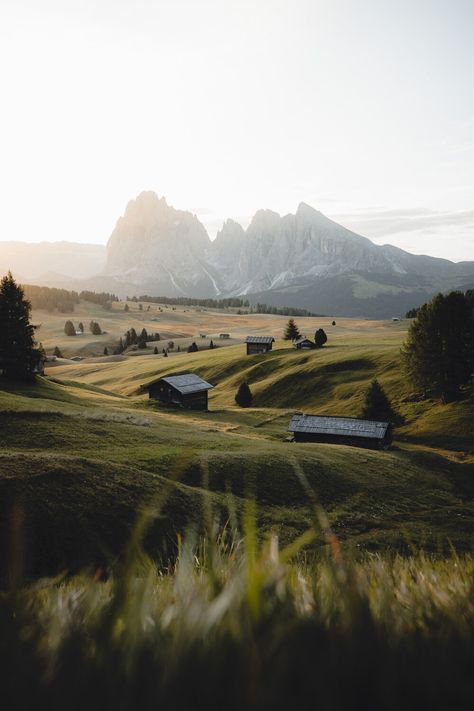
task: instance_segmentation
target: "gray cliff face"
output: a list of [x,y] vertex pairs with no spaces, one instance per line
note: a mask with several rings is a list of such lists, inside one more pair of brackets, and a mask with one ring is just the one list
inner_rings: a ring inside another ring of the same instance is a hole
[[159,198],[154,192],[143,192],[136,199],[129,202],[123,216],[119,219],[107,245],[107,260],[105,271],[108,276],[123,277],[128,283],[165,289],[162,293],[183,294],[204,282],[212,291],[212,283],[201,263],[204,253],[211,243],[205,229],[196,216],[188,212],[177,210],[167,205],[165,198]]

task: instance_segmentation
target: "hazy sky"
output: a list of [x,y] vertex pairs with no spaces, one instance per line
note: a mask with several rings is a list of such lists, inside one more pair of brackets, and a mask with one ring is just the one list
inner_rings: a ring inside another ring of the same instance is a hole
[[256,209],[267,207],[282,213],[293,212],[302,200],[380,243],[392,242],[409,250],[456,259],[474,259],[474,0],[43,0],[0,0],[0,240],[105,242],[129,199],[145,189],[155,190],[176,207],[195,211],[213,236],[226,216],[246,224]]

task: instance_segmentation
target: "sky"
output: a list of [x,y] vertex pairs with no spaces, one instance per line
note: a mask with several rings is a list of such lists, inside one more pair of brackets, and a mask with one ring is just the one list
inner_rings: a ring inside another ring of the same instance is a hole
[[127,202],[143,190],[154,190],[176,208],[194,211],[213,237],[227,217],[247,224],[257,209],[268,208],[283,214],[295,211],[301,200],[379,244],[392,243],[410,251],[458,260],[474,259],[474,1],[465,0],[0,0],[0,240],[106,242]]

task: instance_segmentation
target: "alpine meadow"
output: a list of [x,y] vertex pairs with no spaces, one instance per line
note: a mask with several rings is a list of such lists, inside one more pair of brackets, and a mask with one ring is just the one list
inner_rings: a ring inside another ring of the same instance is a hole
[[5,1],[0,9],[0,54],[7,68],[3,90],[0,246],[0,704],[9,711],[152,711],[259,711],[291,709],[331,711],[468,711],[474,704],[474,225],[472,201],[474,125],[472,22],[471,3],[356,0],[152,1]]

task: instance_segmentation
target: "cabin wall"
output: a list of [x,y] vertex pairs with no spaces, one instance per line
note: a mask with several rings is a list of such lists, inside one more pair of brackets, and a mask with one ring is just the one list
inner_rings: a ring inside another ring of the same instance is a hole
[[269,344],[247,343],[247,355],[262,353],[270,352],[272,348],[271,344]]
[[340,444],[372,449],[387,449],[391,442],[391,439],[386,440],[386,437],[382,440],[375,438],[354,437],[341,435],[329,435],[313,433],[308,433],[294,432],[294,440],[297,442],[310,442],[317,443]]

